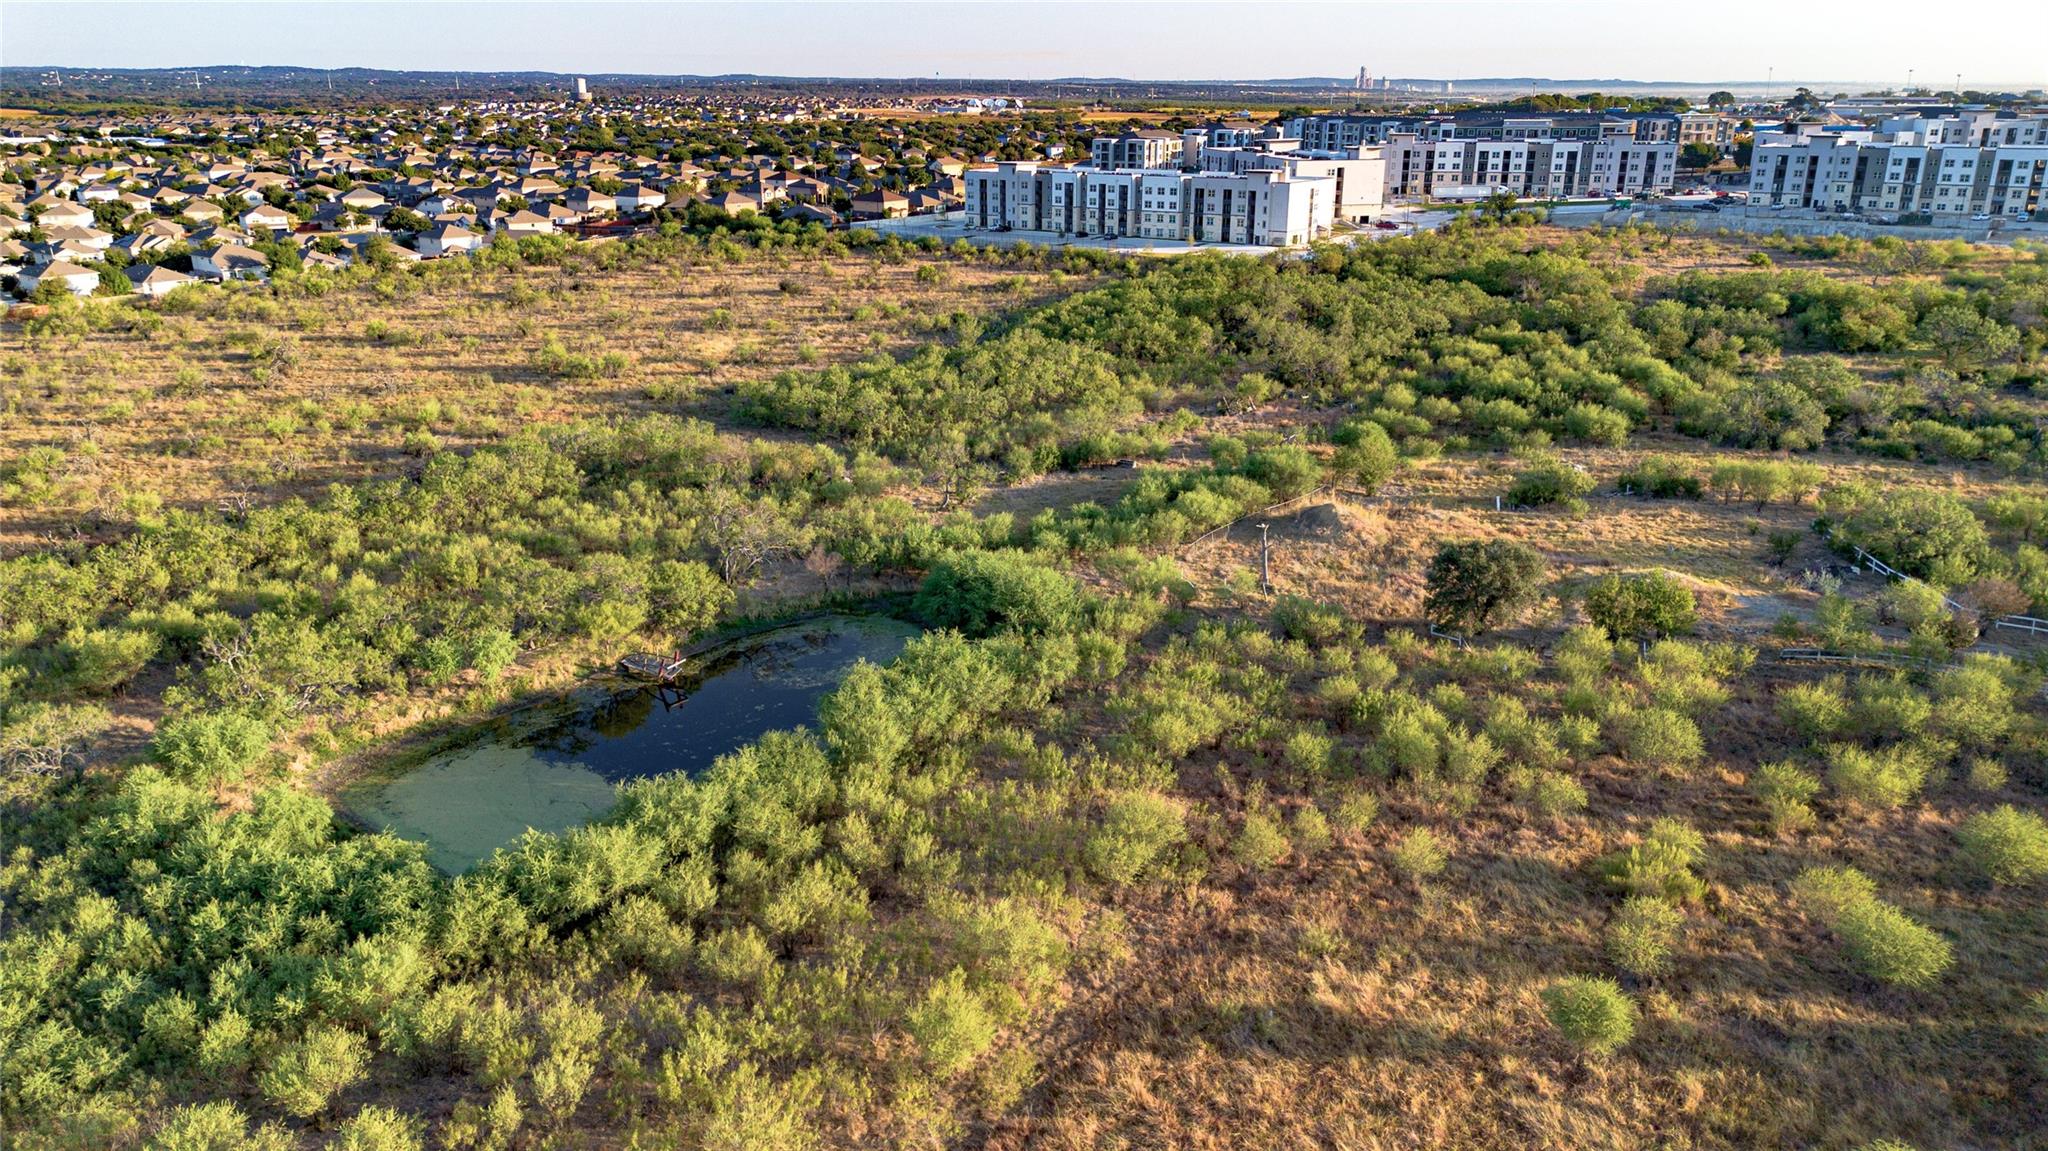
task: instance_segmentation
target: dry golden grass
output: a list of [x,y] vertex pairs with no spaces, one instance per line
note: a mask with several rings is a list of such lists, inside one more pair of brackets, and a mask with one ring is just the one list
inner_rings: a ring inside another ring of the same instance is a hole
[[[1809,529],[1817,513],[1813,500],[1757,505],[1710,495],[1700,500],[1655,500],[1596,493],[1583,516],[1556,510],[1495,511],[1493,497],[1506,491],[1520,465],[1513,457],[1464,455],[1413,462],[1373,500],[1347,495],[1306,500],[1266,517],[1251,517],[1175,553],[1187,578],[1225,602],[1258,571],[1260,521],[1270,523],[1274,588],[1340,605],[1355,618],[1386,624],[1420,625],[1426,568],[1438,545],[1449,540],[1512,538],[1530,544],[1549,560],[1552,578],[1567,589],[1608,573],[1661,568],[1678,574],[1699,594],[1704,623],[1754,639],[1783,613],[1805,614],[1816,597],[1798,581],[1802,571],[1841,563]],[[2030,486],[1985,469],[1939,468],[1841,453],[1799,457],[1822,467],[1826,484],[1852,481],[1945,490],[1972,502]],[[1703,476],[1714,464],[1742,458],[1774,458],[1674,438],[1644,438],[1624,449],[1559,449],[1556,454],[1587,469],[1609,493],[1617,476],[1649,454],[1689,460]],[[1808,532],[1785,566],[1771,565],[1765,539],[1773,531]],[[1563,609],[1554,599],[1532,618],[1556,620]]]
[[[1316,855],[1297,852],[1266,873],[1219,861],[1203,882],[1114,901],[1128,922],[1127,961],[1078,993],[1043,1041],[1046,1078],[992,1133],[989,1146],[1009,1148],[1423,1148],[1578,1149],[1814,1147],[1845,1150],[1884,1135],[1922,1147],[2037,1147],[2047,1021],[2025,1007],[2039,974],[2025,954],[2042,940],[2038,896],[1975,882],[1954,861],[1953,825],[1966,810],[1999,800],[1942,778],[1914,808],[1871,817],[1824,803],[1816,830],[1781,839],[1743,785],[1754,766],[1797,744],[1772,711],[1777,686],[1813,673],[1765,665],[1736,683],[1735,699],[1709,719],[1708,762],[1688,772],[1657,772],[1602,755],[1571,770],[1591,795],[1585,813],[1552,817],[1510,803],[1496,791],[1462,818],[1420,805],[1396,786],[1377,822]],[[1677,965],[1663,977],[1626,983],[1644,1013],[1632,1044],[1607,1059],[1581,1059],[1545,1023],[1537,992],[1560,975],[1610,971],[1600,932],[1622,899],[1592,868],[1664,814],[1684,819],[1706,835],[1705,897],[1688,910]],[[1786,887],[1805,866],[1847,862],[1873,876],[1889,898],[1957,944],[1956,966],[1936,993],[1886,991],[1852,971],[1836,944],[1790,907]],[[1300,781],[1256,754],[1211,749],[1181,764],[1179,792],[1200,802],[1202,838],[1218,860],[1251,785],[1264,784],[1283,813],[1306,801]],[[1413,826],[1431,826],[1452,847],[1448,870],[1419,886],[1389,866],[1392,843]],[[1546,688],[1512,687],[1541,711]]]
[[[304,300],[239,299],[220,318],[169,315],[154,336],[102,332],[75,338],[30,340],[18,324],[0,325],[0,457],[47,445],[65,451],[55,496],[35,502],[0,502],[0,551],[20,551],[101,523],[119,525],[158,505],[192,507],[244,499],[259,503],[320,490],[326,483],[401,473],[426,435],[446,449],[485,444],[531,424],[667,411],[726,421],[733,385],[789,369],[901,351],[930,337],[927,324],[957,311],[986,312],[1027,306],[1086,282],[925,257],[898,264],[856,257],[756,257],[745,264],[580,272],[535,267],[494,275],[482,283],[386,301],[365,288]],[[534,366],[533,355],[552,337],[573,353],[623,355],[628,365],[615,379],[555,379]],[[296,346],[298,365],[286,374],[268,368],[252,349],[279,341]],[[937,281],[917,277],[927,265],[944,268]]]

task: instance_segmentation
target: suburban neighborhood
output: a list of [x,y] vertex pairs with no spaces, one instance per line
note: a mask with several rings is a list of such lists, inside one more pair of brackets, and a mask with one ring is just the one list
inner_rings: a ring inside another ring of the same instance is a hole
[[2048,110],[2022,96],[1975,104],[1906,95],[1735,101],[1733,96],[1546,110],[1541,99],[1472,108],[1376,87],[1376,106],[1203,117],[1129,113],[1120,121],[1113,101],[1077,108],[996,96],[896,99],[601,94],[586,86],[565,101],[445,103],[323,115],[158,114],[135,122],[13,121],[0,141],[0,279],[22,298],[49,291],[158,298],[189,282],[264,279],[278,267],[345,266],[369,253],[396,260],[459,258],[497,239],[550,234],[598,239],[674,221],[758,216],[830,229],[930,215],[972,234],[1015,233],[1052,244],[1103,239],[1244,247],[1299,247],[1430,207],[1509,197],[1518,205],[1666,207],[1938,226],[2035,223],[2048,208]]

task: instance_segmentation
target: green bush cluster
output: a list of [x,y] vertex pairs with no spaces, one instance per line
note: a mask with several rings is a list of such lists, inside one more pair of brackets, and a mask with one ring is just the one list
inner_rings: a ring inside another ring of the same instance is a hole
[[1545,988],[1541,995],[1546,1017],[1564,1039],[1582,1052],[1598,1056],[1609,1054],[1625,1045],[1633,1038],[1639,1013],[1633,1001],[1613,981],[1594,977],[1576,976],[1560,980]]
[[1793,893],[1799,904],[1837,936],[1856,969],[1881,983],[1921,990],[1938,982],[1952,962],[1952,948],[1946,939],[1919,923],[1898,908],[1877,898],[1875,885],[1858,871],[1847,867],[1808,869],[1793,885]]
[[2027,884],[2048,875],[2048,823],[2038,814],[2003,805],[1990,811],[1974,813],[1963,821],[1957,832],[1958,842],[1971,865],[1993,882],[2001,884]]

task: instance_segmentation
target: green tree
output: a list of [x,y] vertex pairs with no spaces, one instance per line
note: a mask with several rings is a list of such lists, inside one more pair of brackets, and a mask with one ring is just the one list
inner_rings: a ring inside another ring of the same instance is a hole
[[1607,575],[1596,582],[1586,595],[1586,608],[1592,621],[1617,638],[1651,639],[1693,632],[1697,622],[1696,598],[1693,591],[1667,572],[1656,571],[1637,576]]
[[1718,424],[1718,437],[1724,442],[1746,447],[1806,451],[1821,447],[1830,421],[1826,408],[1794,380],[1785,376],[1762,377],[1744,382],[1727,396]]
[[43,775],[60,773],[66,766],[81,766],[86,749],[112,724],[111,712],[98,704],[32,704],[19,707],[10,713],[0,711],[0,766],[23,773]]
[[1447,865],[1449,854],[1439,837],[1427,827],[1416,827],[1395,843],[1390,859],[1395,869],[1417,883],[1440,874]]
[[1387,431],[1377,423],[1366,422],[1359,427],[1354,441],[1339,448],[1335,456],[1335,470],[1341,478],[1356,485],[1368,494],[1376,493],[1382,484],[1396,472],[1400,465],[1400,457]]
[[1080,620],[1080,595],[1071,578],[1017,552],[975,552],[961,553],[940,561],[926,577],[916,597],[916,610],[935,626],[958,629],[969,636],[985,636],[1007,631],[1030,635],[1071,630]]
[[911,1011],[907,1024],[934,1074],[948,1078],[968,1068],[994,1041],[997,1023],[979,994],[967,985],[965,970],[954,968],[948,975],[932,984],[922,1002]]
[[1081,852],[1084,864],[1094,876],[1110,884],[1128,884],[1138,881],[1161,856],[1186,840],[1187,832],[1180,803],[1168,797],[1146,792],[1128,792],[1114,797],[1105,807],[1101,823],[1088,837]]
[[1538,596],[1547,567],[1539,553],[1516,541],[1495,540],[1443,544],[1433,558],[1427,573],[1426,613],[1431,621],[1441,627],[1465,634],[1478,634],[1503,621]]
[[1991,552],[1988,535],[1969,506],[1949,492],[1914,488],[1877,490],[1863,489],[1833,491],[1823,501],[1824,510],[1839,523],[1838,538],[1861,547],[1896,570],[1949,587],[1969,583],[1988,563]]
[[2019,332],[2010,326],[1984,316],[1965,303],[1939,305],[1922,317],[1916,332],[1921,341],[1933,349],[1947,367],[1955,371],[1973,371],[2009,356],[2019,347]]
[[1560,506],[1575,512],[1583,512],[1586,507],[1583,497],[1596,487],[1594,479],[1583,469],[1553,458],[1545,457],[1535,461],[1518,476],[1506,495],[1509,504],[1521,507]]
[[734,602],[734,591],[706,565],[696,561],[662,561],[653,568],[648,587],[650,618],[655,625],[681,636],[693,635],[712,626]]
[[1237,836],[1232,840],[1232,856],[1249,868],[1259,870],[1272,867],[1287,855],[1291,846],[1278,820],[1264,811],[1254,811],[1247,814]]

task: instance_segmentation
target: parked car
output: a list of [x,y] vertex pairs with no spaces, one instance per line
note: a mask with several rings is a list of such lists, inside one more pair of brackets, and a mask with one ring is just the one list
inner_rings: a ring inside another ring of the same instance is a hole
[[1993,217],[1988,213],[1978,213],[1971,216],[1971,220],[1975,222],[1989,222]]

